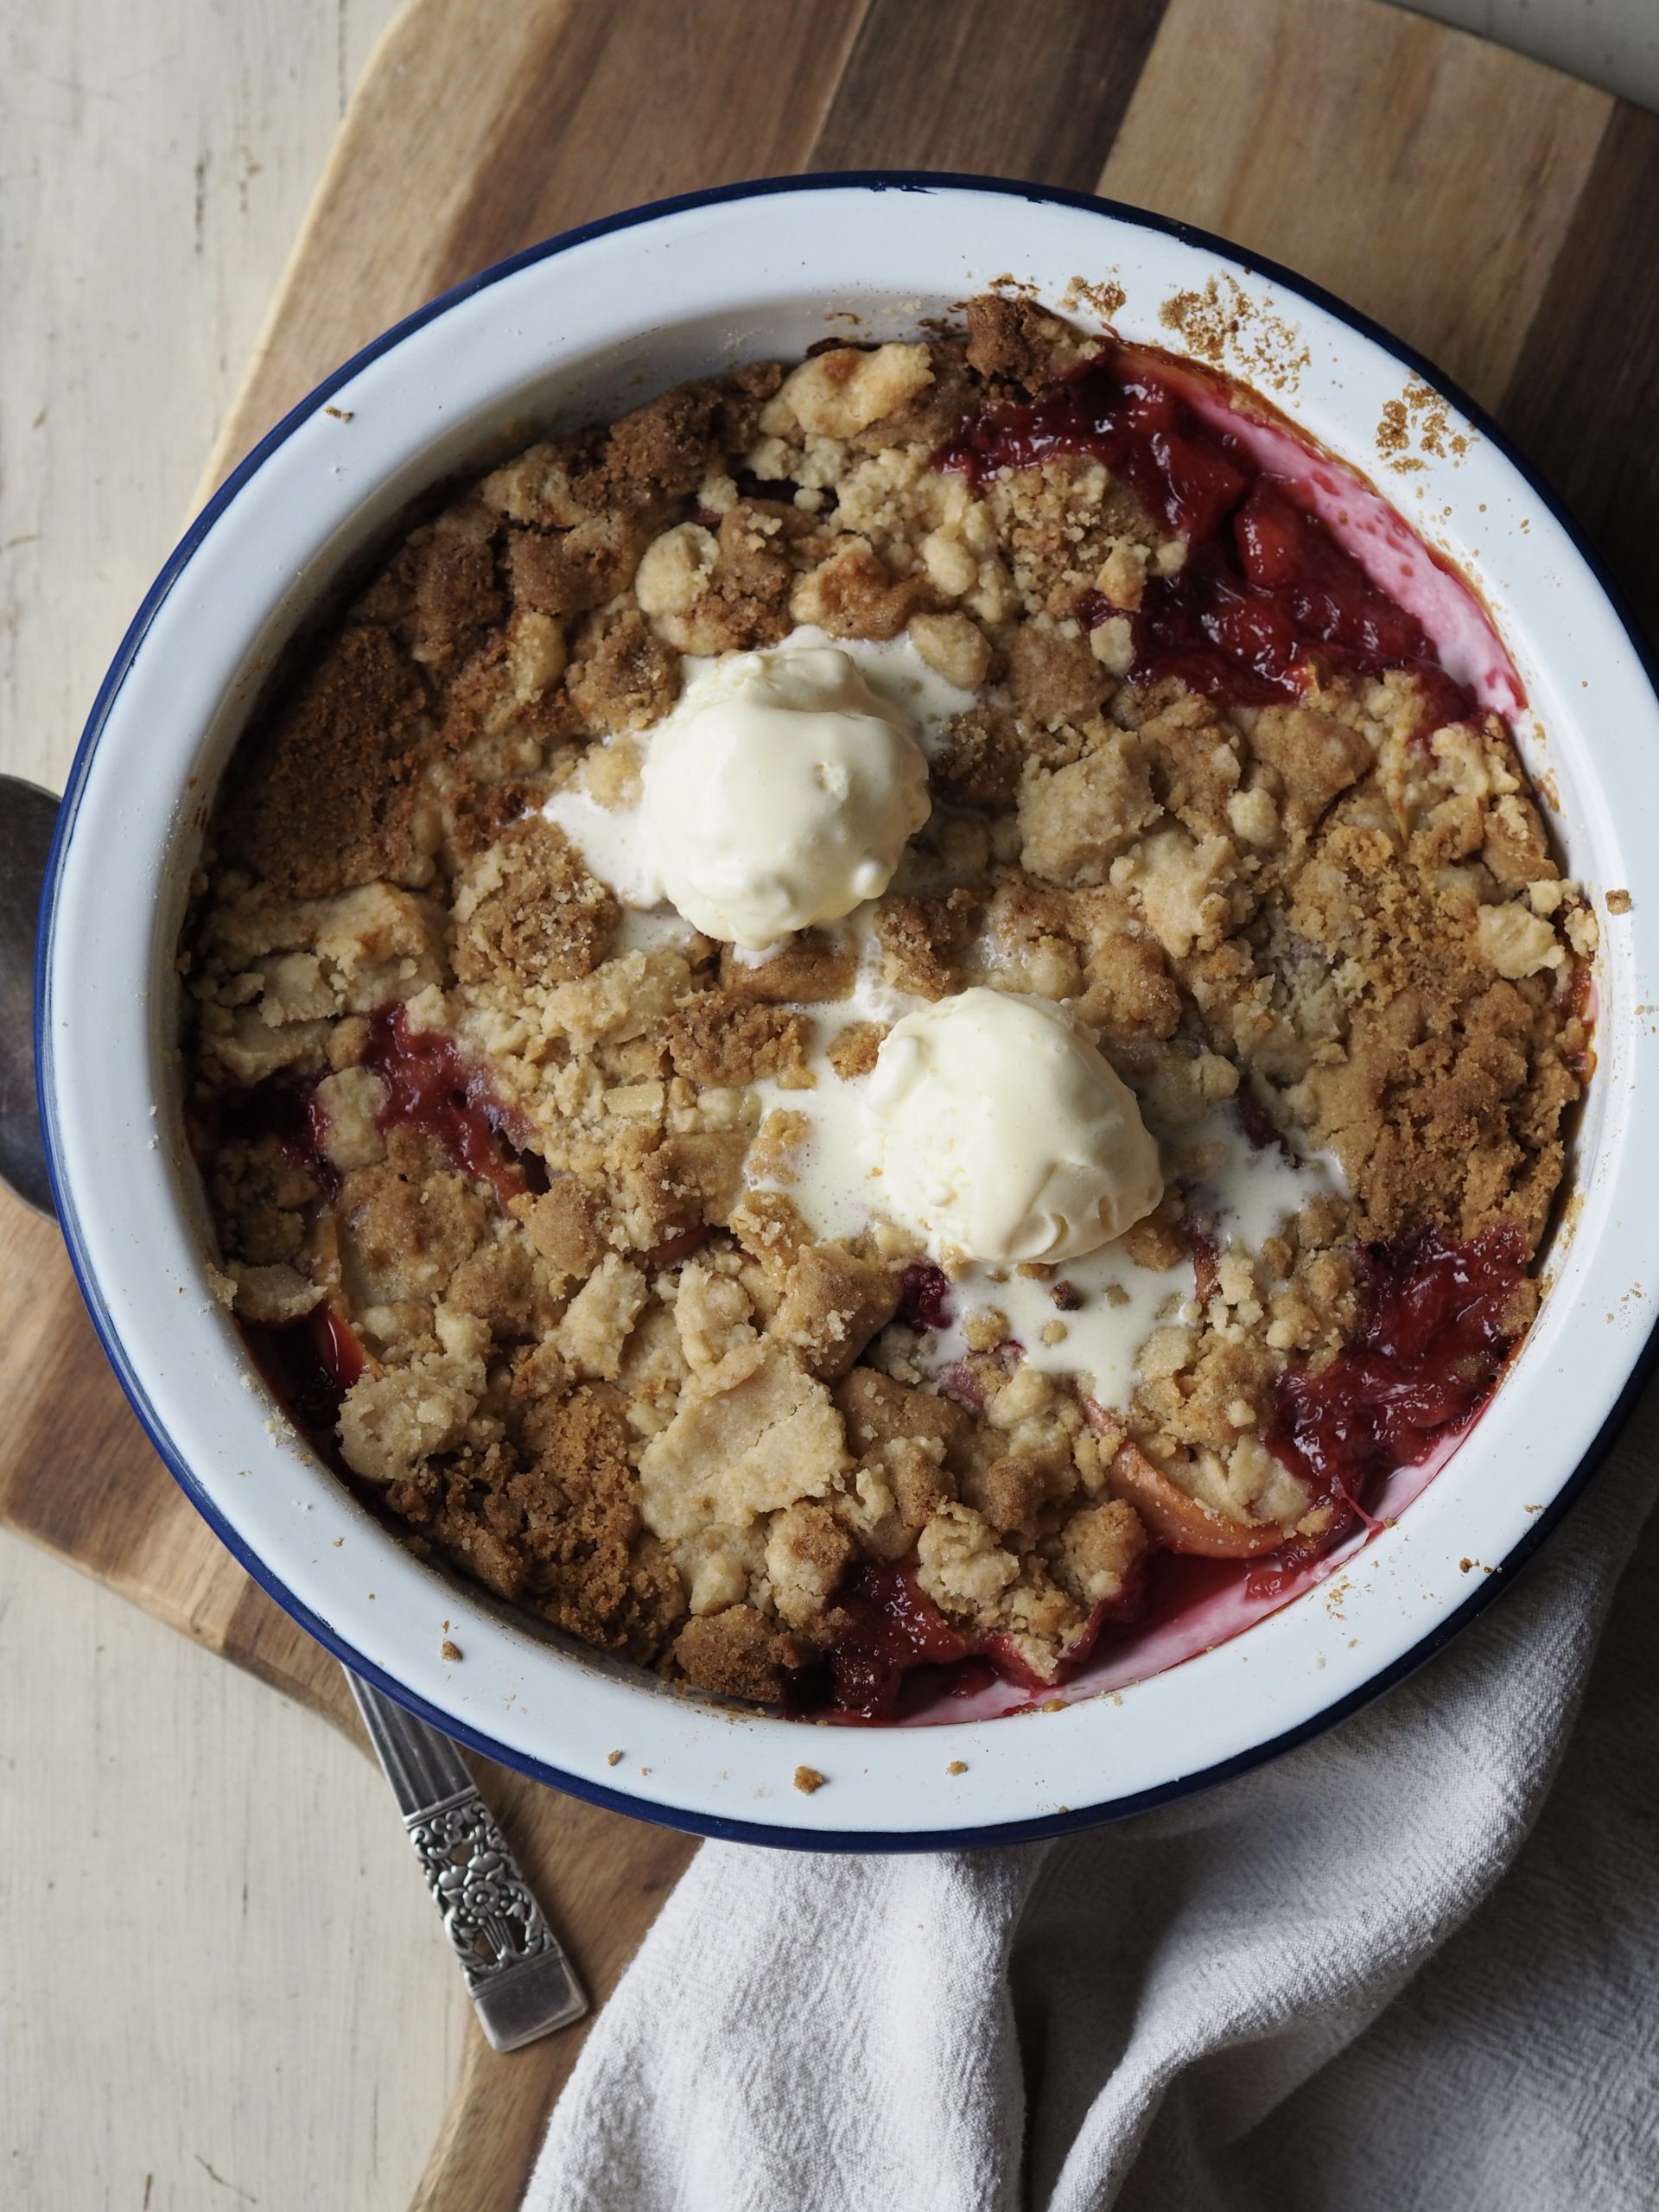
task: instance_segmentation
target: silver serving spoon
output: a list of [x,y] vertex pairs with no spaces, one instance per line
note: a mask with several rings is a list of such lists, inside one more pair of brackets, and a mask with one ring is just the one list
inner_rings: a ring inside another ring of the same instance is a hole
[[[581,1986],[453,1742],[347,1669],[346,1676],[442,1917],[484,2033],[497,2051],[511,2051],[582,2017],[588,2008]],[[53,796],[16,778],[0,774],[0,1181],[26,1205],[48,1216],[54,1209],[36,1104],[33,1037],[34,954],[41,891],[59,803]]]

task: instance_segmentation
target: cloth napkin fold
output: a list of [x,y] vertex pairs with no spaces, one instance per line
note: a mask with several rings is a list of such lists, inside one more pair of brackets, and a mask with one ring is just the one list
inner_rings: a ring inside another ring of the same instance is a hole
[[1659,1392],[1651,1391],[1599,1478],[1502,1603],[1389,1699],[1259,1773],[1090,1834],[1052,1844],[913,1857],[844,1857],[705,1844],[601,2015],[555,2114],[525,2199],[526,2212],[1173,2212],[1650,2211],[1659,2190],[1659,1541],[1648,1541],[1628,1577],[1582,1722],[1568,1744],[1614,1585],[1659,1488]]

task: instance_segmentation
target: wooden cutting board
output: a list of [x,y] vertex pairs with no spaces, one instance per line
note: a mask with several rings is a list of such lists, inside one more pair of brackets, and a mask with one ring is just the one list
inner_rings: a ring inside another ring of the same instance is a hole
[[[1301,270],[1399,332],[1499,416],[1573,505],[1650,626],[1659,608],[1659,119],[1511,54],[1370,0],[514,0],[481,13],[472,0],[413,0],[379,47],[353,101],[207,478],[210,485],[327,370],[399,315],[488,263],[559,229],[649,198],[768,173],[885,166],[988,171],[1096,191],[1200,224]],[[357,1735],[340,1669],[249,1580],[188,1505],[141,1436],[94,1342],[54,1231],[0,1196],[0,1519]],[[687,1839],[585,1806],[480,1762],[486,1789],[572,1948],[588,1987],[602,2001],[692,1851]],[[423,2212],[504,2212],[518,2202],[545,2114],[580,2046],[578,2030],[503,2059],[474,2034],[415,2205]]]

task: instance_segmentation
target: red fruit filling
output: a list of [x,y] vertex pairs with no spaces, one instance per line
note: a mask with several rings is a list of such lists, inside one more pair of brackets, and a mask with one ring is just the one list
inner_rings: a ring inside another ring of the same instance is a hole
[[[830,1653],[827,1668],[804,1675],[790,1703],[797,1714],[830,1710],[849,1720],[888,1723],[929,1700],[934,1693],[970,1695],[998,1675],[1035,1693],[1051,1687],[1028,1669],[1008,1637],[980,1635],[954,1627],[915,1583],[912,1570],[898,1564],[862,1561],[850,1570],[836,1599],[836,1608],[847,1621]],[[1140,1595],[1137,1580],[1122,1598],[1096,1607],[1065,1671],[1068,1674],[1087,1659],[1107,1618],[1132,1614]]]
[[1319,1537],[1293,1538],[1251,1573],[1251,1587],[1273,1595],[1299,1567],[1342,1538],[1365,1513],[1364,1493],[1392,1469],[1423,1460],[1433,1446],[1465,1427],[1489,1397],[1518,1333],[1513,1319],[1516,1292],[1528,1270],[1525,1247],[1515,1231],[1499,1228],[1464,1246],[1449,1243],[1434,1232],[1367,1249],[1367,1310],[1355,1338],[1315,1375],[1303,1364],[1287,1369],[1278,1382],[1274,1415],[1263,1438],[1271,1451],[1334,1510],[1331,1526]]
[[[1518,1332],[1513,1319],[1516,1292],[1528,1270],[1524,1244],[1512,1231],[1498,1229],[1466,1245],[1450,1244],[1434,1232],[1366,1249],[1364,1316],[1353,1340],[1316,1375],[1300,1365],[1281,1376],[1266,1443],[1333,1513],[1318,1537],[1289,1539],[1264,1560],[1192,1559],[1173,1550],[1154,1553],[1120,1599],[1098,1608],[1068,1656],[1060,1681],[1086,1665],[1107,1625],[1160,1626],[1211,1600],[1222,1586],[1241,1584],[1253,1598],[1287,1597],[1308,1567],[1365,1519],[1364,1495],[1395,1468],[1415,1464],[1470,1424],[1489,1397]],[[999,1676],[1035,1694],[1055,1688],[1032,1676],[1007,1638],[957,1629],[916,1586],[911,1569],[861,1563],[850,1572],[836,1601],[847,1619],[823,1669],[802,1678],[793,1706],[798,1712],[830,1712],[852,1721],[890,1721],[930,1703],[939,1692],[963,1696],[984,1687],[987,1663]],[[1199,1275],[1214,1254],[1202,1238],[1193,1242]]]
[[346,1319],[327,1300],[301,1319],[282,1325],[242,1325],[244,1335],[263,1374],[297,1426],[339,1471],[345,1471],[337,1448],[336,1429],[341,1402],[366,1365],[365,1353]]
[[[1136,678],[1178,677],[1193,690],[1232,704],[1262,704],[1302,696],[1319,667],[1371,677],[1394,668],[1410,670],[1426,691],[1427,728],[1474,714],[1473,694],[1446,675],[1422,626],[1378,588],[1301,501],[1294,481],[1264,473],[1241,441],[1203,419],[1182,395],[1179,379],[1150,356],[1122,347],[1065,374],[1031,402],[988,405],[969,421],[936,457],[937,465],[979,482],[1001,469],[1033,467],[1052,454],[1092,455],[1127,479],[1147,511],[1187,540],[1187,560],[1175,576],[1150,578],[1132,623]],[[1118,613],[1098,592],[1087,593],[1078,612],[1092,628]]]
[[[411,1031],[403,1003],[391,1001],[369,1016],[369,1044],[362,1063],[381,1077],[387,1095],[376,1122],[383,1134],[399,1125],[416,1128],[438,1142],[457,1172],[489,1182],[502,1203],[546,1183],[538,1160],[518,1154],[507,1136],[509,1118],[481,1071],[468,1065],[452,1040],[440,1034]],[[340,1405],[366,1363],[362,1348],[344,1317],[326,1301],[298,1322],[281,1325],[243,1325],[243,1333],[262,1371],[299,1427],[341,1472],[335,1438]],[[246,1090],[191,1103],[187,1121],[194,1150],[206,1169],[223,1140],[270,1141],[291,1163],[306,1170],[331,1199],[338,1195],[340,1178],[326,1156],[327,1118],[315,1086],[280,1074]]]
[[[539,1160],[514,1148],[509,1111],[496,1099],[484,1071],[469,1065],[451,1039],[439,1033],[411,1032],[404,1004],[391,1001],[369,1015],[369,1044],[361,1063],[382,1078],[387,1100],[375,1118],[383,1135],[401,1125],[413,1128],[435,1139],[457,1172],[489,1182],[502,1202],[546,1185]],[[226,1137],[252,1142],[269,1138],[293,1164],[304,1168],[332,1199],[340,1179],[326,1156],[327,1120],[315,1083],[298,1082],[284,1072],[242,1091],[191,1103],[188,1119],[193,1149],[206,1167]]]
[[482,1071],[469,1065],[450,1039],[439,1033],[411,1032],[404,1005],[394,1001],[369,1016],[370,1042],[363,1063],[382,1078],[388,1097],[376,1121],[383,1133],[396,1126],[410,1126],[435,1139],[460,1172],[491,1183],[503,1205],[531,1187],[524,1166],[505,1142],[507,1117]]
[[948,1329],[953,1317],[950,1281],[942,1270],[931,1263],[918,1262],[906,1264],[899,1277],[899,1301],[894,1319],[919,1333]]
[[228,1091],[211,1098],[195,1096],[186,1103],[186,1127],[192,1150],[205,1173],[211,1167],[221,1143],[229,1139],[253,1145],[268,1141],[285,1160],[309,1173],[331,1199],[338,1192],[339,1176],[321,1153],[321,1120],[314,1105],[315,1084],[300,1082],[285,1071],[245,1090]]

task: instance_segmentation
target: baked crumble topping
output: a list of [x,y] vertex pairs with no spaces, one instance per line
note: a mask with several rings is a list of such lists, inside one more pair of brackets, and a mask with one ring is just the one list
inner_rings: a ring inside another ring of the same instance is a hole
[[[1535,1310],[1534,1262],[1563,1170],[1562,1122],[1590,1060],[1584,987],[1595,920],[1558,865],[1506,727],[1445,670],[1429,639],[1247,448],[1192,408],[1190,368],[1082,333],[1026,302],[981,298],[958,334],[815,353],[682,386],[610,424],[540,442],[463,489],[400,543],[261,715],[225,786],[185,940],[192,1122],[236,1312],[297,1420],[412,1545],[575,1636],[727,1696],[889,1718],[907,1669],[976,1657],[1048,1687],[1133,1624],[1168,1552],[1236,1559],[1270,1587],[1349,1533],[1374,1482],[1471,1418]],[[642,838],[656,741],[748,654],[847,654],[840,712],[867,699],[918,733],[931,808],[874,895],[760,946],[704,935],[667,903]],[[1121,1235],[1076,1257],[986,1260],[892,1214],[847,1138],[901,1022],[987,990],[1046,1007],[1128,1084],[1156,1147],[1163,1193]]]

